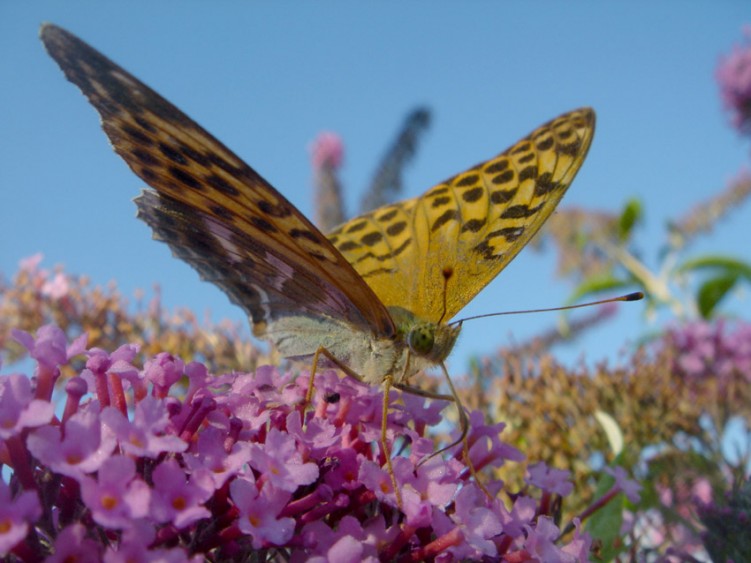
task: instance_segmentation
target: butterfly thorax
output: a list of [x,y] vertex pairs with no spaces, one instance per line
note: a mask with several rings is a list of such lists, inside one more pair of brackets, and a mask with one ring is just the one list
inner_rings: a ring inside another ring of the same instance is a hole
[[391,339],[371,332],[353,330],[351,325],[337,318],[302,314],[298,315],[287,315],[268,320],[260,336],[274,344],[283,357],[295,359],[310,359],[321,347],[337,360],[332,363],[321,356],[320,363],[333,367],[345,367],[368,384],[380,384],[386,376],[391,376],[394,382],[406,384],[413,375],[420,371],[434,366],[444,361],[453,348],[461,327],[422,320],[403,308],[388,307],[398,332]]

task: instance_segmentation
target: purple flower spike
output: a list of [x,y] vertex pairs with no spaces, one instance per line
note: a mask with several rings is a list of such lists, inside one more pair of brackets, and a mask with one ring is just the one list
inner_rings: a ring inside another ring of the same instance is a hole
[[751,33],[747,32],[745,42],[741,45],[736,45],[731,53],[722,59],[716,71],[716,78],[719,84],[724,105],[732,114],[734,126],[744,133],[751,132]]
[[314,169],[319,169],[327,166],[335,169],[340,167],[343,161],[344,151],[342,140],[337,134],[329,132],[322,132],[311,145],[310,149],[311,157]]
[[[554,557],[562,561],[583,561],[590,544],[585,533],[559,545],[560,529],[544,518],[545,496],[567,493],[564,475],[541,466],[531,466],[529,484],[544,489],[542,496],[505,492],[503,482],[487,477],[486,489],[500,494],[491,501],[472,479],[460,450],[427,459],[436,449],[428,432],[447,403],[392,393],[386,431],[402,503],[398,503],[380,442],[383,391],[327,370],[317,375],[314,405],[305,411],[300,407],[308,389],[307,380],[264,366],[252,374],[213,375],[201,364],[158,353],[142,371],[136,365],[137,347],[124,345],[114,352],[90,349],[85,370],[66,385],[67,405],[62,424],[54,419],[50,402],[35,400],[29,378],[7,375],[0,380],[0,453],[12,462],[15,498],[0,490],[0,504],[13,511],[5,549],[32,559],[79,557],[110,562],[230,560],[254,557],[263,562],[282,555],[292,562],[323,561],[441,560]],[[477,465],[494,467],[522,459],[521,453],[500,441],[503,424],[486,425],[479,413],[471,414],[470,455]],[[36,354],[66,362],[69,352],[84,349],[82,338],[67,348],[50,328],[47,340],[21,336]],[[184,373],[190,381],[188,391],[176,385]],[[513,499],[510,512],[498,498]]]

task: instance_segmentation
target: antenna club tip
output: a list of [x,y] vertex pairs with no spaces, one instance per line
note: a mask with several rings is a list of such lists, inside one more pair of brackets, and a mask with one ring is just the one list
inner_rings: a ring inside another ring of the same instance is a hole
[[636,301],[641,300],[645,297],[645,293],[638,291],[640,292],[636,292],[628,294],[623,297],[623,301]]

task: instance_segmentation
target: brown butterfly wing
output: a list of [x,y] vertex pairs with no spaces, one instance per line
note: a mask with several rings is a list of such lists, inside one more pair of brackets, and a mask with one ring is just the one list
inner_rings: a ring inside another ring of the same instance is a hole
[[166,241],[174,253],[195,268],[203,278],[216,284],[250,314],[256,334],[263,335],[267,322],[284,315],[323,315],[346,320],[359,328],[388,338],[396,333],[389,312],[365,282],[333,245],[287,200],[246,163],[168,101],[74,35],[54,25],[45,24],[40,33],[46,48],[70,81],[78,86],[101,115],[103,128],[116,151],[139,177],[156,191],[146,190],[137,200],[139,216],[151,226],[157,239]]

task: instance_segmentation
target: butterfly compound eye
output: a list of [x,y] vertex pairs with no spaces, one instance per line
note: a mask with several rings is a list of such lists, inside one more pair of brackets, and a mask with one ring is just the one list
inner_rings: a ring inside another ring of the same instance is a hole
[[425,356],[431,353],[435,342],[434,331],[426,326],[418,326],[410,331],[408,338],[408,343],[411,350],[421,356]]

